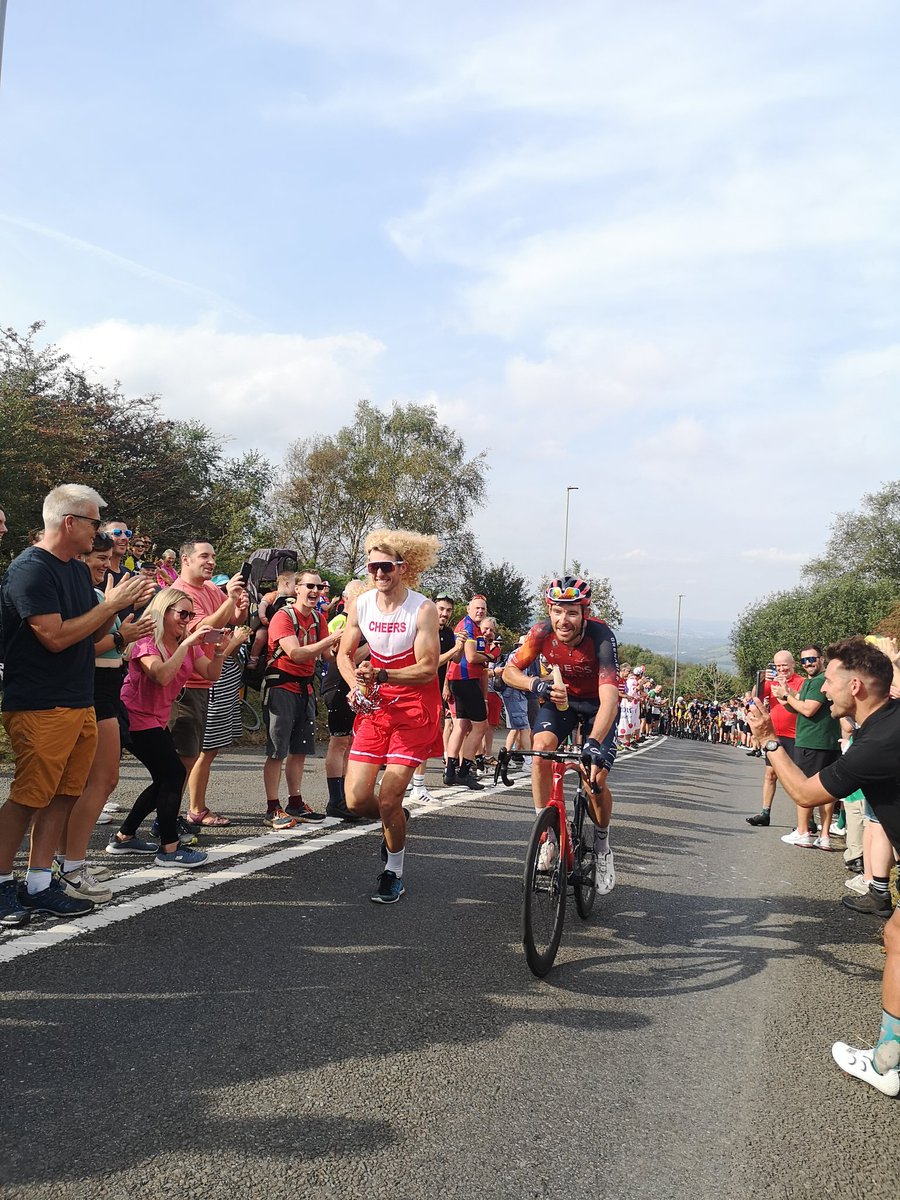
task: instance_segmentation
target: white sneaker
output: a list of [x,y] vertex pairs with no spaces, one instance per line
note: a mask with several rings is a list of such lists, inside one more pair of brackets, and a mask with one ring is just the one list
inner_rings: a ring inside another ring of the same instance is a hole
[[556,861],[558,848],[557,843],[553,834],[548,834],[546,841],[541,845],[538,863],[538,870],[542,872],[548,872],[552,870]]
[[96,904],[100,904],[110,901],[113,895],[112,890],[94,876],[84,865],[79,870],[66,873],[61,871],[59,879],[67,895],[77,899],[90,900]]
[[845,881],[845,887],[861,895],[868,895],[868,890],[869,882],[863,874],[859,874],[850,879]]
[[112,814],[107,812],[104,809],[98,816],[95,823],[97,825],[102,825],[111,824],[114,819]]
[[121,810],[121,806],[117,803],[113,801],[108,801],[103,808],[103,812],[108,813],[115,813]]
[[832,849],[830,838],[829,836],[820,834],[814,841],[814,846],[824,851],[830,852]]
[[795,846],[799,848],[814,848],[817,842],[810,833],[801,834],[794,830],[787,834],[782,836],[781,841],[787,844]]
[[408,803],[415,804],[427,804],[435,802],[435,798],[431,795],[425,787],[416,788],[414,787],[406,798]]
[[846,830],[838,826],[837,822],[832,821],[829,830],[830,835],[844,838]]
[[615,885],[615,873],[612,849],[608,849],[605,853],[599,853],[595,855],[595,886],[598,894],[605,895],[612,891]]
[[844,1072],[868,1083],[887,1096],[896,1097],[900,1092],[900,1070],[893,1068],[882,1074],[875,1069],[873,1061],[873,1049],[858,1049],[842,1042],[835,1042],[832,1047],[832,1054],[836,1063]]

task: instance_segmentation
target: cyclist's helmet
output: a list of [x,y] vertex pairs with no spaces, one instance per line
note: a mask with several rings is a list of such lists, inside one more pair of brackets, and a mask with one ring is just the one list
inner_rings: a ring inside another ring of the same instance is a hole
[[556,578],[550,581],[546,593],[546,600],[548,607],[552,604],[577,604],[586,609],[590,608],[592,593],[590,584],[583,579],[570,576],[563,578]]

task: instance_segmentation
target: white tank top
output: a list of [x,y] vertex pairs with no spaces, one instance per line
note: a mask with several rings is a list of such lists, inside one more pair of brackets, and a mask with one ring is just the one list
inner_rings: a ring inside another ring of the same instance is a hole
[[357,600],[357,618],[360,629],[371,649],[371,659],[374,667],[397,668],[415,663],[414,645],[418,610],[427,598],[422,594],[409,589],[401,606],[390,613],[382,613],[377,606],[378,592],[373,588],[360,594]]

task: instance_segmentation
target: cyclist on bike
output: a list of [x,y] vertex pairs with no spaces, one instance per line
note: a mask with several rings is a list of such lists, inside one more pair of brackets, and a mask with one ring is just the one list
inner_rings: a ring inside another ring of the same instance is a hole
[[[590,760],[590,810],[594,824],[595,884],[602,895],[612,891],[615,881],[613,857],[609,842],[612,797],[606,779],[615,759],[615,736],[619,707],[617,645],[614,634],[604,621],[590,616],[591,586],[584,580],[569,576],[551,581],[545,594],[549,618],[534,625],[503,670],[504,683],[516,689],[536,694],[540,699],[539,715],[533,725],[533,750],[554,751],[580,725],[584,739],[583,751]],[[536,812],[548,805],[552,780],[552,762],[537,757],[533,760],[532,791]],[[550,679],[537,679],[522,672],[541,655],[562,673],[562,687]]]

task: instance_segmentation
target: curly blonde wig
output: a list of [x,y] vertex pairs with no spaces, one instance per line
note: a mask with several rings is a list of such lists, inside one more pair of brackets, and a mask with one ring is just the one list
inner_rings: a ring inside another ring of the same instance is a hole
[[[440,543],[437,537],[408,530],[377,529],[371,532],[365,540],[365,549],[367,556],[377,550],[405,563],[404,583],[409,588],[416,589],[421,575],[437,562]],[[369,589],[374,587],[374,579],[369,575],[368,582]]]

